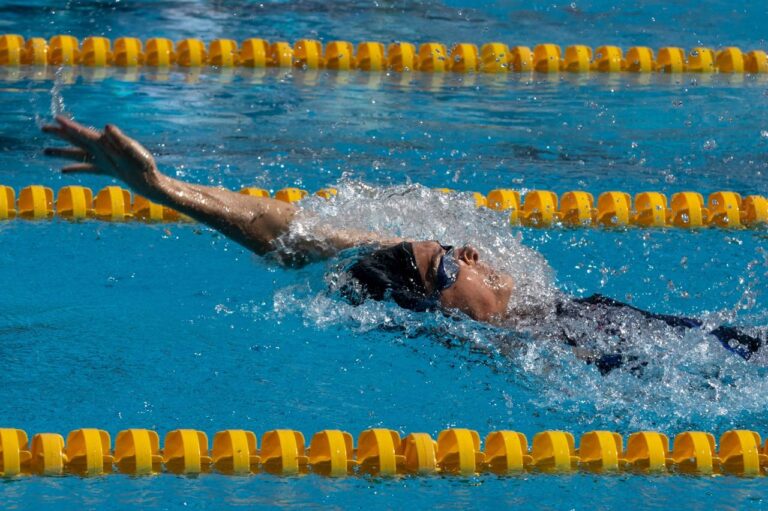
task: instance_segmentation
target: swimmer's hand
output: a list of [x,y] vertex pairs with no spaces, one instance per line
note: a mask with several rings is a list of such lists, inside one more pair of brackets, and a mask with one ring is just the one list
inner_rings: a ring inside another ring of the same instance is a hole
[[61,173],[85,173],[109,176],[121,180],[132,189],[150,198],[154,198],[160,176],[154,159],[148,150],[136,141],[123,134],[120,129],[113,125],[107,125],[103,132],[85,126],[63,116],[56,116],[56,124],[44,125],[42,131],[60,138],[73,145],[68,147],[46,147],[43,154],[78,162],[64,166]]
[[66,174],[79,173],[102,175],[120,180],[133,191],[156,203],[169,207],[217,230],[259,254],[267,253],[275,248],[274,241],[287,231],[296,209],[293,205],[270,198],[252,197],[224,189],[183,182],[160,173],[150,152],[136,141],[126,136],[115,126],[107,125],[103,132],[82,125],[66,117],[58,116],[55,124],[43,126],[43,131],[69,142],[71,147],[45,148],[46,155],[67,159],[76,162],[63,167],[62,172]]
[[[108,124],[102,132],[82,125],[63,116],[56,116],[56,124],[46,125],[41,130],[73,144],[68,147],[49,147],[44,150],[46,155],[70,160],[76,162],[62,167],[62,174],[81,173],[102,175],[120,180],[133,191],[156,203],[169,207],[217,230],[260,255],[276,249],[275,241],[288,231],[297,209],[294,205],[267,197],[252,197],[225,189],[183,182],[161,173],[149,151],[136,141],[126,136],[115,126]],[[306,251],[321,256],[328,256],[334,251],[365,243],[397,243],[395,239],[382,238],[379,234],[327,228],[322,234],[331,250],[323,252],[304,247]]]

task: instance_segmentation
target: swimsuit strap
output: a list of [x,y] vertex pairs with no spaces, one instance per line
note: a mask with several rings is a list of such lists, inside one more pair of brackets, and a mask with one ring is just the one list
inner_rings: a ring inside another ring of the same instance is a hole
[[[568,302],[572,303],[592,305],[600,305],[615,308],[622,308],[634,310],[646,318],[661,321],[672,327],[689,329],[702,327],[705,323],[698,319],[680,316],[652,313],[613,299],[600,294],[594,294],[585,298],[575,298],[571,300],[559,302],[556,309],[558,317],[574,313],[568,306]],[[729,326],[720,326],[708,333],[717,338],[726,349],[746,360],[750,359],[752,355],[760,349],[766,341],[749,335],[737,328]],[[622,365],[624,361],[621,354],[609,354],[600,359],[597,364],[603,373],[607,372]],[[576,345],[575,340],[566,339],[567,344]]]

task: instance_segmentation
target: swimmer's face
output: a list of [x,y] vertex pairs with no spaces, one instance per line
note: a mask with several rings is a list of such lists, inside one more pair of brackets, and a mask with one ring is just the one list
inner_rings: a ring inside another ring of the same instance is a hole
[[[513,281],[510,275],[496,270],[480,260],[480,252],[469,244],[455,250],[446,257],[455,257],[458,263],[458,273],[454,284],[440,292],[439,301],[442,308],[458,310],[465,313],[474,319],[482,321],[491,321],[495,318],[499,319],[504,315],[512,291]],[[413,251],[417,267],[429,294],[433,293],[436,288],[437,276],[440,260],[447,252],[437,241],[412,242]]]

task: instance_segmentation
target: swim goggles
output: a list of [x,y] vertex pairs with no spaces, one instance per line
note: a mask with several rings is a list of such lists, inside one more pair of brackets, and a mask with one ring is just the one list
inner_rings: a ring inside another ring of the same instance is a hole
[[454,246],[446,246],[440,245],[445,251],[440,260],[436,271],[435,282],[435,294],[439,293],[449,288],[454,285],[457,279],[459,270],[459,263],[455,256]]

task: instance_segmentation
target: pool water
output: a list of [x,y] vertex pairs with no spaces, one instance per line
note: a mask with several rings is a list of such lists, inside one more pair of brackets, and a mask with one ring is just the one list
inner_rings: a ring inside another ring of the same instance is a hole
[[[112,183],[102,178],[59,176],[55,162],[42,158],[40,124],[62,110],[91,125],[116,124],[151,148],[163,170],[181,179],[232,188],[339,187],[341,196],[331,204],[312,198],[304,206],[329,222],[457,243],[472,241],[491,259],[543,292],[551,287],[579,296],[598,292],[657,312],[695,316],[757,328],[768,325],[765,289],[768,273],[765,230],[617,230],[509,228],[503,215],[474,209],[466,196],[431,192],[432,186],[485,193],[496,188],[642,192],[728,191],[768,195],[768,84],[763,77],[691,75],[474,76],[285,70],[107,73],[0,69],[0,183],[11,186],[84,184],[95,190]],[[658,430],[671,435],[689,429],[720,433],[737,427],[768,433],[764,402],[768,383],[765,359],[747,362],[729,354],[707,335],[649,331],[633,332],[634,348],[654,355],[641,377],[622,370],[602,376],[565,348],[528,339],[511,344],[499,329],[401,310],[387,303],[351,307],[327,289],[338,260],[287,270],[254,256],[220,235],[196,225],[84,222],[49,221],[0,223],[0,348],[4,363],[0,423],[30,433],[98,427],[112,432],[138,426],[164,433],[183,426],[212,433],[224,429],[296,428],[309,437],[320,429],[341,428],[354,434],[373,426],[435,435],[447,427],[518,430],[529,436],[546,429],[619,431]],[[491,1],[466,8],[457,2],[275,3],[167,1],[138,6],[117,2],[69,2],[64,10],[48,2],[4,2],[0,31],[47,37],[63,31],[79,36],[248,37],[426,41],[585,44],[719,46],[765,49],[766,18],[762,3],[704,2],[693,7],[592,2],[526,7]],[[344,479],[210,476],[26,478],[3,482],[2,501],[6,508],[219,508],[225,506],[387,508],[522,506],[548,508],[667,508],[674,502],[693,508],[764,508],[762,479],[575,475],[459,478]]]

